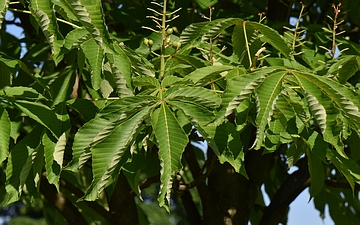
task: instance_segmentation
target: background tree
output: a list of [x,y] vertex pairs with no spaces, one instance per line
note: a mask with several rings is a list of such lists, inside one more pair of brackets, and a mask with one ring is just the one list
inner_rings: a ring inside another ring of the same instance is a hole
[[[13,2],[1,0],[0,83],[0,117],[1,205],[7,205],[21,200],[28,205],[41,202],[44,215],[49,224],[170,224],[177,220],[182,224],[271,224],[285,223],[289,205],[303,190],[309,187],[317,209],[324,215],[325,205],[329,207],[331,218],[338,224],[360,224],[358,192],[360,179],[359,155],[360,113],[359,83],[360,75],[359,19],[360,1],[335,2],[323,0],[305,1],[255,0],[251,1],[233,0],[132,1],[68,0],[53,1],[43,0]],[[25,38],[19,39],[9,34],[5,28],[12,23],[24,29]],[[271,200],[270,205],[265,205],[261,188],[262,184]],[[4,16],[9,10],[15,15],[8,21]],[[298,167],[295,172],[288,172],[292,166]],[[26,53],[21,56],[21,47],[26,48]]]

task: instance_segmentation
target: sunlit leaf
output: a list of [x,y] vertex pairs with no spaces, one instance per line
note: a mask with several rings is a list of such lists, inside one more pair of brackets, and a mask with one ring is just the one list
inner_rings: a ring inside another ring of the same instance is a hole
[[159,203],[161,207],[165,207],[169,212],[170,200],[170,194],[172,185],[172,181],[174,174],[182,168],[181,161],[181,156],[188,141],[187,135],[185,134],[183,130],[177,122],[176,118],[167,105],[163,103],[160,108],[153,112],[151,116],[152,123],[159,148],[159,154],[161,161],[161,181],[160,192],[158,198]]

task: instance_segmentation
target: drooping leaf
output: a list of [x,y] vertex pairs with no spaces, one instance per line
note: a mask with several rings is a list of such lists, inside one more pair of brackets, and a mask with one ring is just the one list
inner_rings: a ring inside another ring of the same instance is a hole
[[266,131],[266,127],[269,123],[271,119],[272,113],[276,105],[276,101],[279,93],[281,92],[282,86],[282,80],[286,73],[287,72],[281,71],[272,74],[264,79],[263,83],[256,89],[257,99],[257,115],[256,119],[257,131],[257,135],[254,144],[255,149],[260,149],[263,143],[265,137]]
[[330,75],[335,77],[338,78],[341,84],[345,84],[349,78],[351,78],[359,69],[359,63],[358,65],[359,56],[354,56],[350,55],[348,56],[344,56],[330,67],[327,73],[328,77]]
[[91,149],[92,158],[93,174],[94,178],[91,185],[87,190],[85,196],[81,199],[85,200],[92,201],[98,198],[100,193],[105,187],[111,175],[114,171],[121,159],[123,155],[130,145],[135,138],[140,128],[145,116],[147,116],[149,112],[149,108],[144,108],[143,110],[137,113],[130,118],[124,122],[114,127],[110,134],[106,137],[99,143],[95,144]]
[[69,50],[71,50],[74,48],[80,47],[81,44],[90,39],[90,37],[88,31],[85,29],[74,29],[68,33],[65,37],[64,43],[64,47]]
[[15,86],[13,87],[9,87],[5,88],[0,91],[0,96],[10,97],[15,98],[20,97],[23,99],[40,100],[44,100],[46,99],[43,95],[39,93],[34,89],[30,87],[27,87]]
[[100,112],[97,117],[91,120],[82,126],[75,135],[73,146],[73,154],[72,161],[67,165],[65,169],[73,171],[76,171],[80,168],[90,159],[91,155],[90,148],[94,145],[101,141],[109,135],[116,125],[116,124],[127,118],[127,116],[131,115],[137,111],[142,110],[143,107],[149,106],[153,105],[154,97],[144,96],[136,96],[134,97],[130,97],[122,98],[110,104]]
[[50,130],[55,137],[59,137],[61,134],[62,125],[60,125],[64,122],[60,120],[59,119],[53,110],[46,106],[37,102],[33,102],[22,100],[18,100],[14,102],[14,105],[31,118],[38,122]]
[[191,80],[195,83],[197,83],[201,80],[205,78],[214,74],[218,74],[225,71],[233,69],[233,67],[232,66],[220,65],[218,66],[211,66],[205,67],[198,69],[191,73],[187,75],[184,79],[185,80]]
[[[142,75],[155,77],[155,72],[154,65],[150,63],[147,59],[141,56],[131,49],[125,46],[121,45],[122,47],[123,52],[124,52],[130,61],[132,68],[134,73],[139,76]],[[127,79],[130,79],[132,77],[127,75],[126,74]]]
[[[190,42],[198,40],[205,41],[210,38],[220,33],[227,28],[235,24],[241,23],[243,21],[239,18],[226,18],[222,19],[217,19],[212,21],[206,22],[195,23],[190,25],[186,28],[183,31],[180,36],[180,42],[184,44],[186,44]],[[186,48],[185,46],[184,51]]]
[[178,123],[173,113],[165,103],[163,103],[160,108],[154,111],[151,116],[151,120],[152,124],[159,148],[159,155],[161,162],[161,183],[160,192],[158,197],[159,205],[166,208],[169,212],[170,198],[170,193],[172,185],[172,180],[175,173],[181,169],[181,156],[188,142],[188,138],[184,131]]
[[100,0],[66,0],[67,4],[72,7],[71,8],[77,18],[88,31],[96,42],[101,48],[104,51],[109,53],[113,52],[113,47],[110,40],[109,36],[108,31],[105,26],[104,19],[101,2]]
[[260,71],[255,72],[251,74],[243,74],[241,70],[240,71],[234,70],[228,73],[231,75],[231,79],[228,80],[228,85],[227,89],[223,95],[222,100],[222,105],[218,113],[219,117],[223,116],[227,116],[231,114],[236,107],[245,99],[249,97],[254,91],[256,87],[257,87],[261,84],[265,77],[269,75],[270,73],[276,70],[272,68],[264,69]]
[[178,100],[194,102],[196,104],[202,105],[202,106],[214,109],[215,108],[220,105],[221,101],[220,97],[215,92],[208,89],[203,88],[199,87],[184,87],[178,89],[174,91],[169,91],[168,95],[166,91],[164,97],[170,100]]
[[45,36],[50,44],[55,62],[58,62],[58,59],[56,60],[57,57],[60,52],[60,49],[63,45],[64,39],[62,35],[59,31],[58,26],[56,19],[53,3],[49,0],[35,0],[31,1],[29,7],[32,13],[42,30]]
[[276,49],[282,53],[285,57],[289,59],[290,57],[290,49],[288,45],[286,44],[285,40],[281,37],[277,31],[270,27],[260,23],[249,21],[248,20],[247,24],[254,27],[255,28],[264,36],[260,37],[266,42],[270,44]]
[[255,55],[257,51],[261,48],[263,43],[260,39],[260,33],[253,26],[249,26],[248,27],[247,22],[241,22],[243,23],[236,24],[234,28],[234,30],[232,34],[232,41],[234,49],[234,53],[238,56],[239,60],[239,62],[247,68],[251,67],[255,67]]
[[45,167],[47,175],[47,178],[50,184],[54,184],[57,189],[58,191],[59,189],[59,183],[61,168],[59,164],[54,160],[54,155],[56,144],[56,140],[51,133],[45,133],[42,139],[42,143],[44,147]]
[[77,111],[83,120],[84,122],[88,122],[89,120],[93,119],[98,111],[98,108],[90,101],[86,99],[72,99],[67,101],[68,105],[67,106],[76,111]]
[[75,72],[73,68],[70,68],[66,70],[61,74],[59,74],[59,76],[55,81],[50,84],[50,90],[52,91],[53,101],[53,105],[56,105],[67,100],[72,92],[75,81],[76,76]]
[[1,163],[8,157],[9,151],[10,136],[11,130],[11,125],[8,113],[7,112],[1,105],[0,108],[0,163]]
[[120,47],[116,47],[116,54],[107,54],[107,57],[110,63],[111,68],[116,85],[116,90],[118,94],[121,97],[134,95],[132,94],[133,88],[131,84],[131,64],[130,60],[125,53]]
[[[21,140],[11,151],[9,156],[7,165],[6,170],[6,190],[9,195],[6,204],[9,204],[18,200],[22,191],[24,185],[28,174],[32,166],[26,162],[31,162],[32,155],[36,148],[38,148],[40,144],[40,140],[42,133],[43,128],[40,127],[35,129]],[[25,168],[23,167],[27,164],[27,167]]]
[[321,161],[325,161],[326,155],[326,149],[328,144],[324,141],[322,137],[317,132],[313,132],[307,141],[309,147],[306,152],[306,153],[308,157],[308,166],[311,179],[310,193],[311,197],[315,196],[316,195],[320,192],[324,185],[325,176],[324,169]]
[[102,72],[102,68],[104,57],[104,50],[93,40],[95,39],[90,39],[82,45],[82,49],[91,67],[91,82],[95,90],[99,90],[101,82],[103,78]]

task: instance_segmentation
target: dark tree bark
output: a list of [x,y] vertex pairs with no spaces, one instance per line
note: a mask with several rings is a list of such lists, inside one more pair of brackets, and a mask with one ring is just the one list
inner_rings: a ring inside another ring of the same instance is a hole
[[65,195],[60,192],[61,193],[58,193],[54,185],[51,185],[46,178],[47,177],[42,176],[41,181],[40,187],[40,191],[48,202],[62,214],[68,223],[69,224],[86,225],[88,224],[82,215],[74,205],[67,199]]
[[268,5],[267,18],[275,22],[287,22],[289,18],[291,7],[291,6],[294,1],[295,0],[268,0]]
[[224,224],[229,225],[233,224],[240,225],[247,225],[249,220],[250,213],[253,208],[256,199],[260,191],[260,187],[265,180],[274,163],[274,154],[268,154],[262,155],[262,151],[251,150],[246,154],[245,161],[245,165],[249,178],[249,180],[237,173],[231,165],[227,163],[221,164],[217,162],[217,168],[210,174],[208,182],[208,189],[210,193],[210,204],[203,204],[204,212],[204,224],[210,225],[214,224],[215,225]]
[[299,169],[288,176],[286,180],[285,180],[271,200],[271,202],[269,206],[265,208],[264,213],[259,225],[276,225],[286,216],[288,207],[292,201],[294,201],[299,194],[310,185],[310,175],[308,169],[307,162],[307,158],[300,159],[298,162]]
[[111,223],[115,225],[128,225],[130,224],[135,225],[139,224],[138,218],[137,209],[134,197],[132,194],[132,190],[128,183],[128,182],[123,172],[121,172],[118,179],[114,190],[108,202],[110,211],[113,215],[113,219],[112,219]]

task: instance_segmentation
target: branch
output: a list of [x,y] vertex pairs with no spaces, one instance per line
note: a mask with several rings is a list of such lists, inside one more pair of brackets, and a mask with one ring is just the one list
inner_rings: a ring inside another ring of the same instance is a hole
[[311,184],[310,176],[307,165],[307,158],[301,158],[298,162],[299,169],[291,174],[287,178],[280,187],[275,194],[272,199],[270,205],[265,208],[264,213],[259,225],[276,225],[283,219],[287,212],[287,209],[291,202],[296,199],[299,194]]
[[187,190],[183,192],[181,196],[180,196],[183,203],[183,205],[187,214],[188,220],[191,225],[201,225],[202,223],[201,217],[197,209],[192,197],[191,193]]
[[[112,217],[111,213],[106,210],[100,205],[95,201],[83,201],[86,205],[97,213],[104,218],[109,221],[111,221]],[[84,197],[84,192],[83,192],[78,188],[69,182],[63,179],[61,179],[60,182],[61,186],[66,189],[70,192],[74,194],[76,197],[81,198],[83,195]]]
[[86,225],[88,224],[87,222],[82,215],[74,205],[66,197],[62,192],[58,193],[55,187],[49,183],[45,176],[41,176],[40,191],[48,202],[59,211],[62,216],[67,220],[68,224]]
[[[325,180],[325,185],[335,188],[352,189],[352,188],[349,183],[345,182],[340,182],[336,180],[327,180],[329,179]],[[355,184],[354,190],[360,190],[360,186],[359,184]]]

